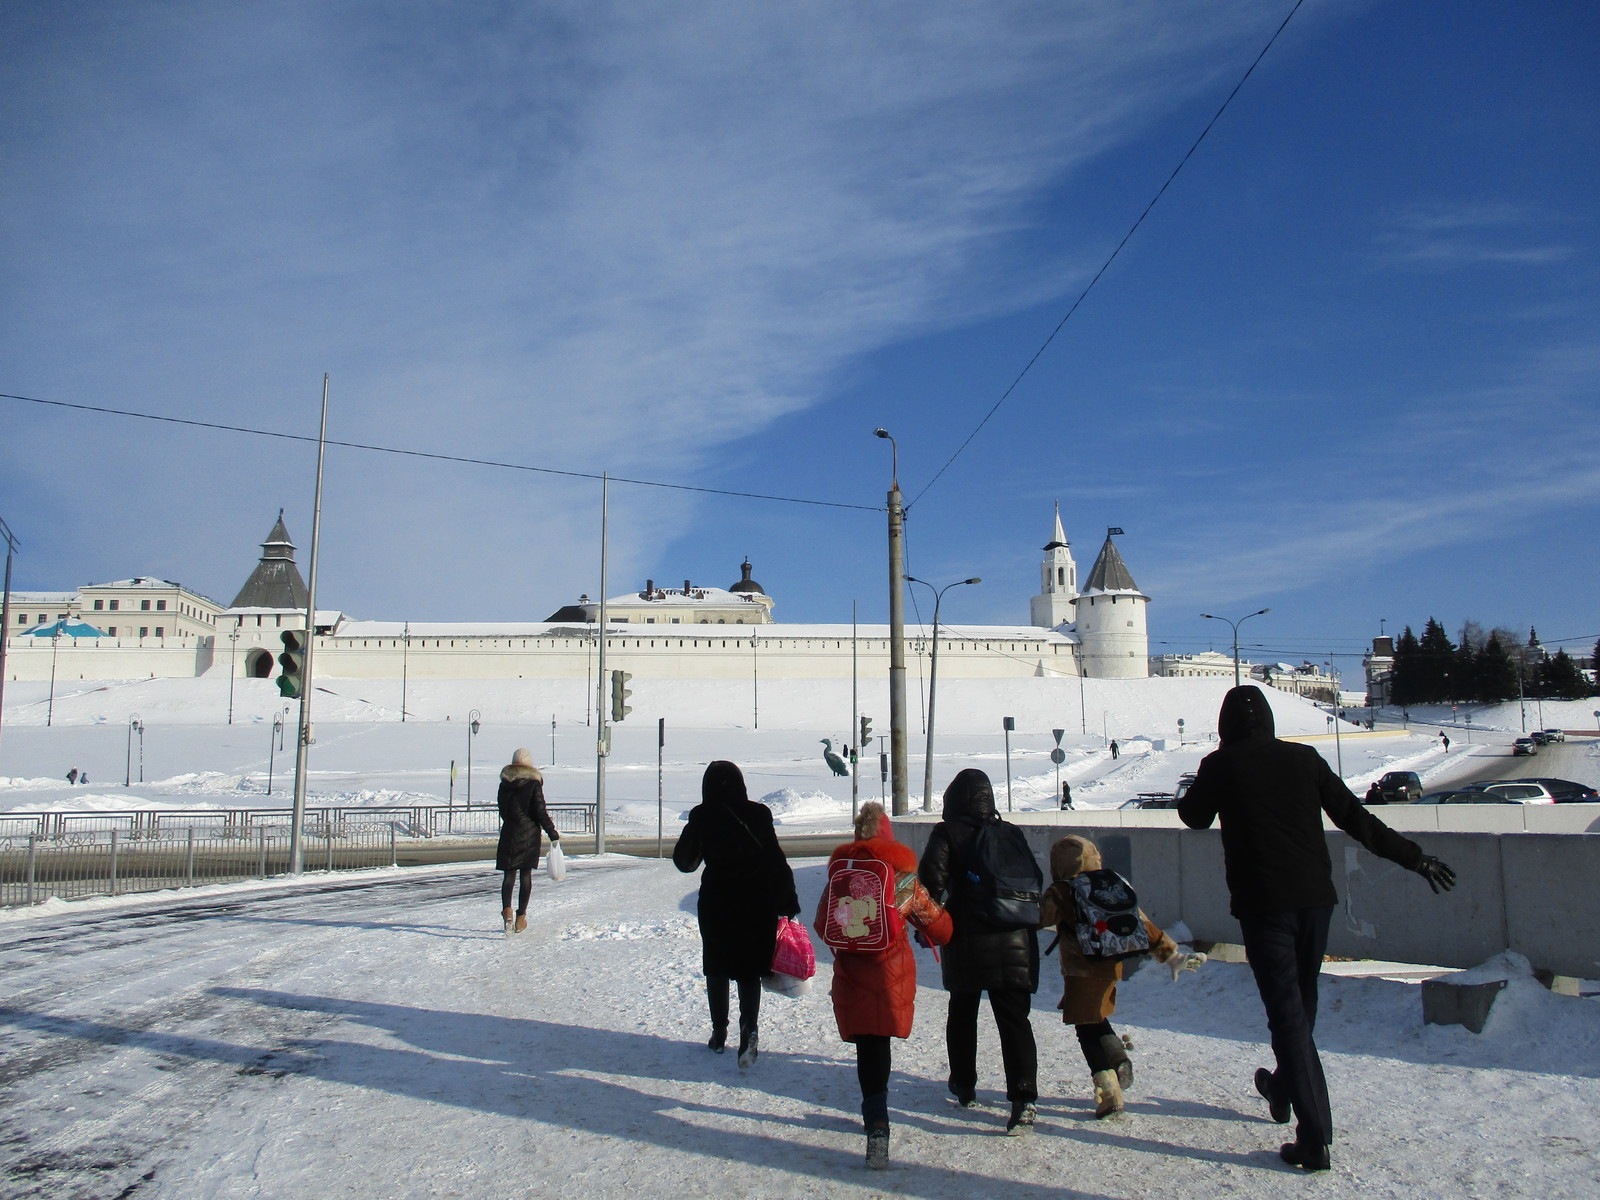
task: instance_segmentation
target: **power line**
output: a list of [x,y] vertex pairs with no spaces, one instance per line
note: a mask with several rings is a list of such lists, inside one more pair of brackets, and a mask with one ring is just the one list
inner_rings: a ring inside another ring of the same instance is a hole
[[[317,437],[143,412],[1,393],[0,397],[39,405],[282,440],[317,443]],[[603,479],[602,473],[567,470],[456,455],[329,439],[327,445],[399,456],[599,481]],[[883,513],[884,507],[741,491],[631,478],[612,475],[608,479],[613,483],[804,505]]]
[[905,507],[908,512],[951,466],[1011,395],[1042,356],[1108,270],[1210,132],[1305,1],[1297,1],[1235,86],[1113,250],[1044,341],[972,431],[929,481]]

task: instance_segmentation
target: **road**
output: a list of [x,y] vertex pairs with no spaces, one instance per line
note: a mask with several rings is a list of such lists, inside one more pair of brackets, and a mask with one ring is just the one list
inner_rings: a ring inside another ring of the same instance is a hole
[[1455,785],[1495,780],[1544,777],[1563,778],[1595,786],[1600,783],[1600,761],[1589,755],[1592,740],[1570,740],[1544,747],[1535,756],[1512,756],[1510,741],[1492,742],[1487,745],[1473,747],[1471,754],[1474,765],[1471,771],[1451,780]]

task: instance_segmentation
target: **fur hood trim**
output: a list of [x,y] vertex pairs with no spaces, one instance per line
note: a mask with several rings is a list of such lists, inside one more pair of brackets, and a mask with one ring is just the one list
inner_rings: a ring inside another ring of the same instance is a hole
[[871,858],[883,862],[897,873],[915,873],[917,866],[916,856],[911,848],[890,838],[879,837],[856,841],[837,847],[830,856],[830,864],[834,861],[851,858]]
[[526,780],[542,782],[543,776],[536,767],[517,764],[510,764],[503,768],[500,776],[502,781],[508,783]]

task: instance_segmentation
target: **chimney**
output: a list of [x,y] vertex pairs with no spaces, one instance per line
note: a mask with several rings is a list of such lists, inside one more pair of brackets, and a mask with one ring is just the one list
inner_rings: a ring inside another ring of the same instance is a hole
[[642,598],[649,600],[654,598],[655,592],[653,579],[647,579],[646,588],[642,594]]
[[691,593],[691,582],[689,579],[685,579],[683,587],[683,593],[687,598]]

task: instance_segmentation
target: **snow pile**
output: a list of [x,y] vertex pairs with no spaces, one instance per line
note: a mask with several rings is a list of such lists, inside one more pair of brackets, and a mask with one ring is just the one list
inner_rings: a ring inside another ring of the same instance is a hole
[[850,812],[848,799],[842,802],[820,791],[800,791],[790,786],[762,795],[761,802],[771,809],[775,824],[790,824],[828,822],[836,824],[841,820],[849,824]]

